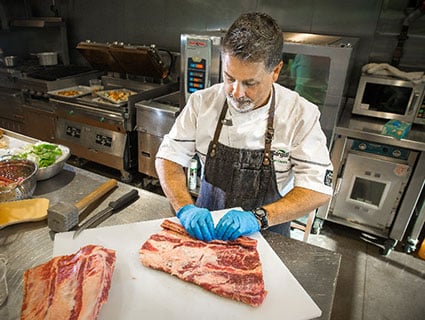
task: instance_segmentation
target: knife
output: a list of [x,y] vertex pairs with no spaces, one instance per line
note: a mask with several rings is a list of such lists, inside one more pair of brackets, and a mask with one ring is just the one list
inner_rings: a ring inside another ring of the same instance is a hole
[[139,197],[138,190],[134,189],[129,192],[125,194],[118,199],[114,201],[109,202],[108,207],[102,210],[97,213],[92,217],[82,223],[74,233],[73,237],[74,239],[84,230],[94,225],[99,221],[103,221],[110,217],[113,214],[123,209],[130,204]]

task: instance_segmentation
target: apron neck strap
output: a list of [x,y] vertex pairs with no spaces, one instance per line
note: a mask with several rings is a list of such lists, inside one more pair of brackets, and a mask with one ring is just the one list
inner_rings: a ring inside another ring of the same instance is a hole
[[274,134],[274,127],[273,127],[275,111],[275,93],[273,85],[272,88],[272,95],[267,125],[267,129],[265,135],[265,148],[263,161],[263,165],[269,166],[271,162],[270,157],[271,145]]
[[210,156],[213,157],[214,157],[216,153],[216,149],[218,142],[219,137],[221,132],[225,116],[227,112],[228,107],[227,98],[226,98],[220,115],[219,120],[217,123],[214,135],[210,152]]
[[[265,145],[264,152],[263,165],[269,166],[271,162],[270,157],[271,144],[274,134],[274,128],[273,128],[275,109],[275,93],[273,85],[272,87],[272,95],[267,124],[267,127],[265,135]],[[223,106],[219,119],[217,123],[214,135],[210,152],[209,156],[214,157],[216,153],[216,149],[218,142],[219,137],[221,132],[225,116],[227,112],[228,106],[227,99],[226,99]]]

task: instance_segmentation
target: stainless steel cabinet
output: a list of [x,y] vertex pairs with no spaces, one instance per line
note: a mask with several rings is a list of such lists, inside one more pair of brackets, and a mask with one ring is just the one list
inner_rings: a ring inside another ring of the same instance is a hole
[[0,88],[0,127],[16,132],[21,133],[23,132],[23,111],[22,107],[24,99],[21,91],[20,90],[5,88]]

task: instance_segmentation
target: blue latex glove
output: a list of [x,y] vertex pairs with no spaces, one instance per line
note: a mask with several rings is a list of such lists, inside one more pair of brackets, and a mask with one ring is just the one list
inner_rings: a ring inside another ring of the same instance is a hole
[[254,214],[250,211],[230,210],[222,217],[215,228],[216,238],[222,240],[234,240],[239,237],[243,235],[252,233],[260,230],[260,226]]
[[179,219],[181,223],[189,234],[193,237],[208,242],[215,239],[215,235],[214,224],[210,211],[204,208],[199,208],[192,204],[190,204],[182,207],[178,210],[176,215]]

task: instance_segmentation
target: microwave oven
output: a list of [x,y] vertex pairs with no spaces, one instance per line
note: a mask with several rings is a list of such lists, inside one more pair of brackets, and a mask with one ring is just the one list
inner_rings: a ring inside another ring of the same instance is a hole
[[413,123],[425,124],[425,83],[417,83],[388,76],[374,75],[367,75],[363,74],[360,79],[353,107],[352,113],[356,114],[385,119],[393,119]]

